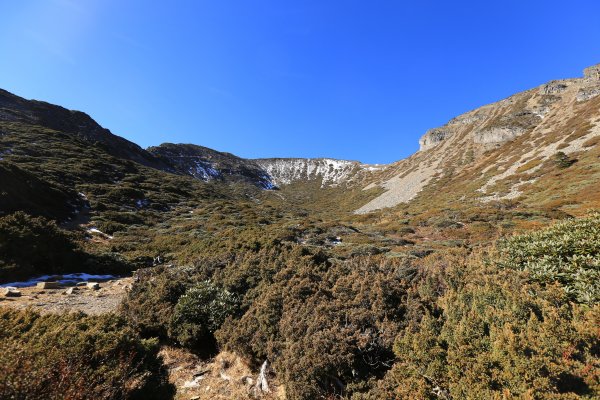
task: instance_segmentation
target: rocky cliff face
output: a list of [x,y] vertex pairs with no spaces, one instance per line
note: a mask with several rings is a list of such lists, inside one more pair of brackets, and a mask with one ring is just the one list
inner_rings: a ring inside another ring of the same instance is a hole
[[584,70],[584,79],[594,82],[600,81],[600,64],[594,66],[592,66],[585,69]]
[[467,113],[453,119],[442,127],[432,129],[426,132],[420,140],[420,151],[429,150],[455,134],[463,132],[468,127],[471,131],[471,137],[474,143],[483,144],[494,144],[507,142],[524,133],[542,124],[544,117],[552,110],[556,110],[557,105],[563,104],[565,99],[574,99],[578,102],[586,101],[600,94],[600,64],[584,69],[584,79],[569,79],[552,81],[537,88],[514,95],[508,98]]

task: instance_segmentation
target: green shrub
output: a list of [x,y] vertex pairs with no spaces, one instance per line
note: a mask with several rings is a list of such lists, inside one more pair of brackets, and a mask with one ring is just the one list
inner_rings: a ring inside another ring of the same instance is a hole
[[431,265],[421,272],[406,300],[408,313],[415,313],[416,317],[407,318],[408,326],[400,331],[394,346],[397,361],[384,379],[374,383],[369,393],[357,395],[357,399],[438,398],[507,398],[556,399],[597,398],[600,393],[598,374],[600,340],[597,332],[600,313],[597,295],[600,215],[593,214],[587,218],[562,222],[541,231],[513,237],[498,244],[499,252],[495,249],[471,255],[468,260],[452,259],[447,252],[428,257]]
[[67,271],[75,266],[81,260],[71,236],[65,231],[58,228],[56,224],[42,217],[32,217],[22,212],[17,212],[4,217],[0,217],[0,281],[25,278],[35,274],[56,273]]
[[559,168],[564,169],[570,167],[574,162],[575,164],[576,160],[571,159],[568,155],[561,151],[560,151],[556,153],[555,153],[553,157],[554,162]]
[[110,235],[114,234],[115,232],[127,230],[128,226],[124,224],[112,221],[98,221],[97,220],[96,225],[100,231]]
[[564,221],[542,231],[512,237],[499,243],[501,258],[498,263],[502,267],[528,272],[531,279],[544,284],[559,283],[571,298],[581,303],[594,304],[600,301],[600,213],[596,213],[586,218]]
[[279,378],[286,385],[286,395],[289,400],[321,398],[340,393],[348,394],[361,389],[367,381],[383,375],[393,360],[392,346],[406,309],[400,304],[408,282],[395,276],[401,263],[383,258],[360,258],[333,264],[314,256],[307,255],[290,261],[273,278],[273,282],[260,284],[257,289],[260,293],[240,319],[228,319],[216,335],[221,345],[246,357],[258,366],[266,359],[271,362]]
[[448,398],[555,398],[559,399],[584,398],[595,398],[600,388],[597,378],[599,357],[597,351],[600,342],[597,335],[597,323],[600,317],[598,307],[592,310],[572,305],[564,293],[554,285],[543,288],[536,284],[528,284],[519,273],[482,266],[482,260],[474,260],[467,272],[458,270],[462,265],[448,272],[445,279],[452,287],[435,302],[418,323],[411,323],[398,337],[394,348],[398,361],[385,379],[396,384],[394,397],[387,397],[380,392],[379,398],[423,398],[427,399]]
[[235,295],[226,290],[219,287],[208,280],[189,288],[176,304],[170,326],[170,336],[182,346],[198,351],[208,343],[214,343],[213,334],[223,323],[227,317],[235,314],[238,307],[238,301]]
[[175,306],[180,298],[191,284],[189,275],[178,269],[172,270],[165,267],[139,269],[134,276],[136,281],[120,306],[120,311],[134,328],[144,337],[151,337],[156,336],[162,339],[168,339],[168,328],[171,322]]

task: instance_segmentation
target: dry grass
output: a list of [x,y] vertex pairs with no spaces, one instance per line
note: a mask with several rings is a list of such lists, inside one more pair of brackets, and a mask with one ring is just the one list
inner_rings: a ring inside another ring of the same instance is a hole
[[[191,353],[182,349],[168,346],[164,346],[160,353],[169,371],[169,381],[177,387],[176,400],[187,400],[193,398],[200,400],[223,400],[257,398],[268,400],[285,399],[284,387],[279,385],[273,377],[269,382],[272,393],[263,395],[259,397],[253,397],[252,392],[258,373],[251,370],[247,363],[233,353],[223,352],[208,360],[203,360]],[[197,387],[184,387],[185,383],[194,381],[195,376],[202,376],[197,381]]]
[[587,140],[583,143],[582,142],[582,147],[586,148],[593,147],[599,144],[600,142],[600,136],[596,136],[598,137],[593,137]]
[[542,163],[544,159],[536,159],[529,161],[518,168],[517,167],[516,173],[522,173],[530,170],[536,167]]

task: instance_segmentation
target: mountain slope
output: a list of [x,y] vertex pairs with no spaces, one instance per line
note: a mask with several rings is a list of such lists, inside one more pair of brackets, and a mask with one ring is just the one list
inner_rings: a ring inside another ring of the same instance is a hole
[[165,170],[168,167],[137,145],[111,133],[108,129],[103,128],[84,112],[69,110],[59,106],[36,100],[26,100],[4,90],[0,89],[0,121],[8,123],[16,123],[41,126],[77,137],[88,142],[102,145],[108,153],[116,157],[127,159],[148,166]]
[[[558,152],[580,159],[580,164],[590,168],[586,173],[597,177],[598,171],[596,158],[600,116],[600,65],[585,69],[583,78],[554,81],[458,116],[441,127],[429,130],[420,140],[420,151],[412,156],[389,166],[373,185],[381,186],[387,191],[362,207],[356,212],[363,213],[408,202],[413,199],[428,186],[427,196],[433,195],[442,203],[462,197],[473,198],[482,201],[512,199],[535,191],[536,182],[542,183],[548,177],[546,172],[554,171],[549,165]],[[572,181],[561,179],[565,186],[571,185]],[[588,181],[590,185],[597,181],[591,177]],[[577,190],[588,190],[587,185]],[[441,193],[450,197],[440,198]]]
[[270,178],[260,167],[250,160],[243,159],[232,154],[220,152],[201,146],[189,144],[177,144],[165,143],[155,147],[150,147],[147,151],[170,164],[180,173],[190,175],[202,181],[240,181],[249,183],[264,189],[272,189],[274,185]]

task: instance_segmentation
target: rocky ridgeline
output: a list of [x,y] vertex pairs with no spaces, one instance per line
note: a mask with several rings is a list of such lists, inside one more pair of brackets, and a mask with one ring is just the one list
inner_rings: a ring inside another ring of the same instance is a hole
[[[60,131],[105,148],[110,154],[172,173],[187,175],[206,182],[249,183],[259,188],[268,190],[298,182],[317,181],[322,188],[340,186],[355,189],[381,187],[385,192],[356,211],[361,213],[394,206],[412,199],[433,180],[449,168],[463,167],[481,159],[484,153],[495,150],[524,135],[535,135],[536,140],[561,126],[575,113],[583,113],[584,104],[600,95],[600,64],[585,69],[583,78],[550,81],[543,85],[455,117],[443,126],[428,130],[419,140],[420,150],[410,158],[386,165],[366,165],[359,162],[324,158],[287,158],[249,159],[191,144],[165,144],[145,150],[103,128],[85,114],[42,102],[30,101],[0,90],[0,119],[33,124]],[[576,144],[565,147],[564,153],[573,152],[580,147]],[[482,184],[483,192],[490,185]],[[550,149],[539,149],[546,154]]]
[[478,109],[453,119],[442,127],[431,129],[422,136],[419,142],[421,151],[429,150],[458,133],[466,126],[472,129],[471,137],[473,142],[477,144],[500,144],[512,140],[540,124],[545,115],[552,109],[552,105],[557,103],[565,96],[575,94],[576,101],[580,102],[588,100],[600,94],[600,64],[585,69],[583,78],[575,79],[555,80],[543,85],[538,88],[520,93],[501,101]]
[[219,152],[205,147],[188,144],[173,144],[168,143],[155,147],[150,147],[148,151],[181,173],[191,175],[198,179],[205,181],[244,181],[263,189],[270,189],[300,181],[320,180],[322,187],[339,185],[343,183],[349,183],[371,171],[379,169],[379,166],[363,164],[356,161],[337,160],[326,158],[286,158],[244,159],[229,153]]
[[0,90],[0,121],[17,122],[37,125],[73,136],[93,144],[101,144],[109,154],[117,157],[128,159],[153,168],[168,170],[168,167],[139,146],[119,136],[112,134],[109,130],[102,127],[88,115],[80,111],[69,110],[60,106],[34,100],[27,100],[1,89]]

